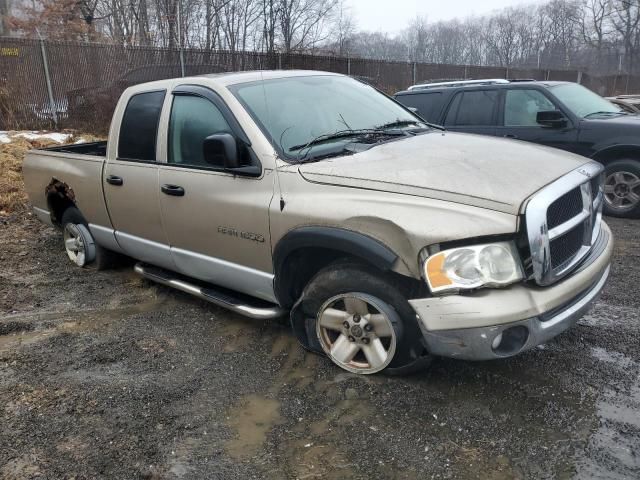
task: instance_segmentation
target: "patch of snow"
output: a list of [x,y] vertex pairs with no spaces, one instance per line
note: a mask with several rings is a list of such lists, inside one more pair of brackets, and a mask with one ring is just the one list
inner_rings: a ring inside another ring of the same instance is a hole
[[21,132],[14,135],[17,137],[21,137],[25,138],[29,140],[46,139],[52,140],[58,143],[62,143],[67,141],[71,136],[70,134],[66,134],[54,132],[46,133],[40,133],[34,131],[30,132]]
[[11,143],[13,138],[21,137],[30,140],[46,139],[54,141],[57,143],[63,143],[68,142],[72,135],[58,132],[44,132],[32,131],[14,132],[10,133],[7,131],[0,131],[0,143],[4,144]]

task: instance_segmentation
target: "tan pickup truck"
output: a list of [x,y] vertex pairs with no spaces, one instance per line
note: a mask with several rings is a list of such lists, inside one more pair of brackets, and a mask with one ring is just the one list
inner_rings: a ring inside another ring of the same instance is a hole
[[24,178],[37,217],[62,229],[66,253],[79,266],[105,267],[113,251],[139,260],[134,270],[147,278],[181,290],[250,317],[265,319],[289,314],[294,333],[305,347],[326,355],[339,366],[354,373],[404,372],[427,363],[433,354],[477,361],[511,356],[547,341],[573,325],[592,303],[607,281],[613,242],[609,228],[602,220],[602,166],[582,157],[549,148],[508,140],[453,133],[426,124],[409,110],[369,86],[348,77],[321,72],[277,71],[238,73],[166,80],[127,88],[114,113],[108,142],[65,146],[29,152],[24,164]]

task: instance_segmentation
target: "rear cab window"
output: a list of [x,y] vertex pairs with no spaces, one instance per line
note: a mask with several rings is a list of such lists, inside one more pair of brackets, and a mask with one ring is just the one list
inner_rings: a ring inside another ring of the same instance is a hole
[[159,122],[166,93],[165,90],[139,93],[132,95],[125,109],[120,128],[118,144],[118,159],[125,160],[152,162],[156,162],[156,144]]
[[476,90],[474,91],[463,91],[456,94],[448,109],[444,124],[446,126],[494,126],[496,123],[496,109],[498,101],[498,90]]
[[417,109],[420,116],[430,123],[440,123],[440,113],[442,109],[442,105],[444,100],[442,92],[422,92],[418,94],[413,94],[401,95],[401,103],[408,107],[412,107]]

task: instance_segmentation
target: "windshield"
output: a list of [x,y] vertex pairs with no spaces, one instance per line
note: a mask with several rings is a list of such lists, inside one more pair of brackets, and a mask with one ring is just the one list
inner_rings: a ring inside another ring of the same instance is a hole
[[[300,146],[305,145],[321,136],[369,129],[414,126],[427,127],[421,120],[372,87],[348,77],[319,75],[317,76],[300,76],[234,85],[230,89],[250,113],[279,152],[290,158],[297,157]],[[326,141],[344,141],[344,135],[338,135]]]
[[568,83],[555,86],[550,88],[556,97],[578,117],[585,117],[591,114],[600,113],[622,113],[621,109],[588,89],[580,85]]

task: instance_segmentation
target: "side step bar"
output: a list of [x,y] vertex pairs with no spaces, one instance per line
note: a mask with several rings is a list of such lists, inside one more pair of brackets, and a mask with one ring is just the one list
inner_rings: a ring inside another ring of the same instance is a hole
[[236,296],[226,291],[216,290],[213,286],[209,287],[203,287],[185,280],[184,277],[176,273],[143,263],[137,263],[134,267],[134,271],[145,278],[155,282],[184,292],[250,318],[259,319],[270,319],[285,316],[288,312],[276,305],[256,299],[249,300],[249,297],[239,294]]

